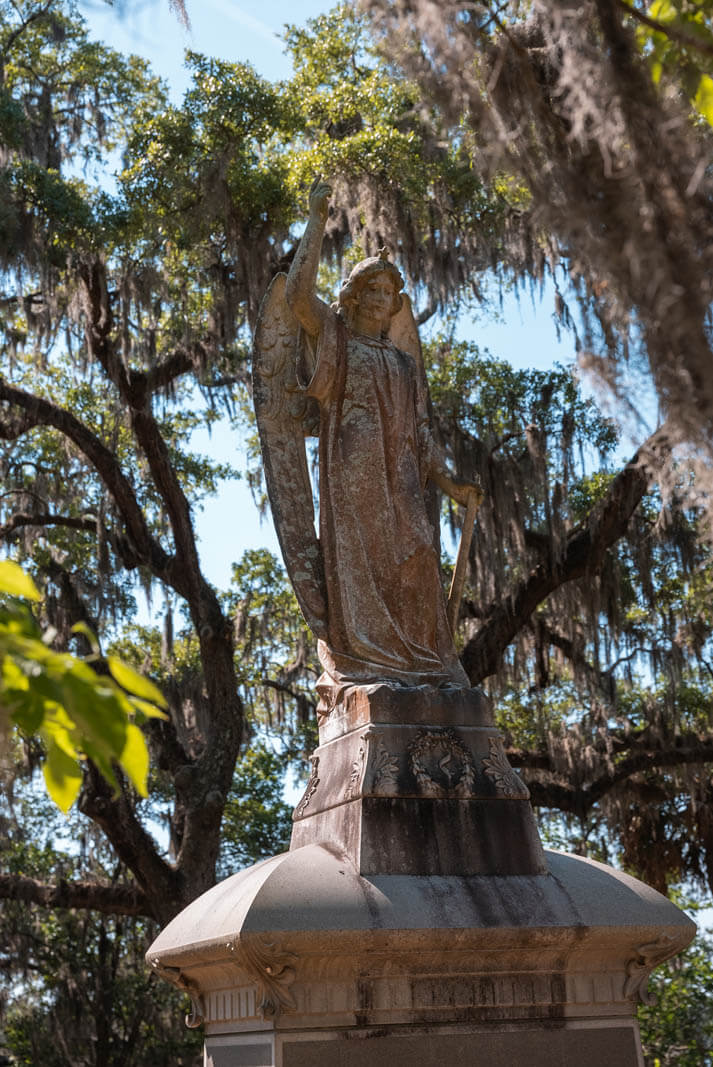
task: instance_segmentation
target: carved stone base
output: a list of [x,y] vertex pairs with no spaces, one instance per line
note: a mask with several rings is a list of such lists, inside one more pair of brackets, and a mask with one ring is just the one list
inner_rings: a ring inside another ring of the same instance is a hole
[[343,1067],[408,1064],[417,1067],[441,1067],[444,1062],[510,1067],[577,1063],[577,1067],[642,1067],[634,1011],[651,969],[689,943],[695,925],[668,900],[636,880],[594,862],[546,851],[546,873],[526,876],[429,877],[394,875],[361,876],[345,857],[315,844],[273,858],[231,877],[194,902],[161,933],[147,955],[151,966],[194,998],[191,1021],[205,1024],[207,1064],[213,1067],[300,1067],[307,1064]]
[[543,873],[546,865],[525,785],[509,764],[486,697],[478,690],[400,689],[382,685],[352,690],[341,705],[320,723],[320,745],[312,757],[312,775],[295,813],[291,848],[324,841],[348,855],[362,874],[382,873],[423,875],[526,874]]
[[312,759],[312,775],[295,815],[291,850],[228,878],[187,907],[158,937],[146,956],[154,969],[193,998],[188,1025],[206,1025],[206,1067],[441,1067],[445,1063],[506,1067],[643,1067],[634,1009],[653,967],[684,948],[696,926],[665,898],[634,879],[591,861],[542,850],[525,786],[509,766],[486,699],[478,691],[380,688],[354,690],[320,726],[320,745]]

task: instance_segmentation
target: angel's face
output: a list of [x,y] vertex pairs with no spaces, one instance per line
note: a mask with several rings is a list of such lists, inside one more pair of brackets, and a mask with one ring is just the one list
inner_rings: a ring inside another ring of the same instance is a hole
[[392,317],[396,294],[395,286],[388,271],[381,271],[370,276],[361,289],[359,295],[356,309],[355,322],[355,328],[359,332],[374,336],[379,336],[388,329]]

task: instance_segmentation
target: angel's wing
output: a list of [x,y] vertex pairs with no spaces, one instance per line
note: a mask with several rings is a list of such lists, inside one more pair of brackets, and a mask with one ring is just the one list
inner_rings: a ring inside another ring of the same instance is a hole
[[[417,371],[426,401],[426,405],[430,420],[431,416],[431,402],[420,339],[411,301],[407,294],[402,293],[402,305],[400,311],[392,318],[389,331],[389,338],[395,346],[412,357],[416,364]],[[424,494],[427,513],[433,529],[434,547],[439,559],[441,554],[440,537],[440,499],[436,486],[431,482],[427,482]]]
[[262,451],[266,483],[276,529],[287,571],[306,621],[317,638],[326,636],[327,617],[326,594],[320,545],[315,532],[313,503],[304,442],[304,424],[309,419],[308,400],[298,388],[295,371],[295,354],[299,325],[285,301],[286,274],[278,274],[273,280],[262,302],[255,333],[253,361],[253,397]]
[[402,305],[400,311],[392,318],[389,330],[389,338],[397,348],[411,356],[417,365],[419,376],[428,393],[421,344],[410,298],[407,294],[402,293]]

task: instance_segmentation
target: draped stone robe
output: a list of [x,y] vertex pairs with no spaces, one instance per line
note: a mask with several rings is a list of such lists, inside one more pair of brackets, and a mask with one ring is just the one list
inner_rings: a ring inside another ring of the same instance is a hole
[[328,616],[327,639],[318,643],[323,672],[317,689],[328,707],[334,705],[347,686],[377,684],[470,686],[456,653],[446,617],[439,562],[423,491],[435,456],[424,388],[414,360],[388,341],[349,333],[341,319],[331,310],[314,349],[315,367],[310,381],[300,380],[307,394],[319,402],[320,414],[319,485],[320,511],[319,525],[326,583]]

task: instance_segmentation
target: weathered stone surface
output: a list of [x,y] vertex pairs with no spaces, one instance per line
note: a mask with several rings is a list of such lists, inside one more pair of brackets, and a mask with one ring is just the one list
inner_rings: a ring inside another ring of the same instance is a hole
[[320,813],[313,819],[295,823],[291,847],[300,847],[304,835],[308,845],[313,838],[311,822],[318,822],[321,837],[354,857],[362,874],[439,875],[473,874],[516,875],[536,873],[544,870],[544,856],[527,800],[518,804],[474,800],[365,797]]
[[207,1034],[252,1032],[270,1022],[283,1034],[322,1029],[468,1024],[490,1025],[559,1020],[632,1020],[635,1003],[653,966],[684,948],[694,933],[694,924],[664,897],[634,879],[591,861],[548,851],[546,874],[525,876],[423,877],[388,875],[361,877],[347,858],[316,844],[268,860],[219,884],[189,907],[160,934],[148,955],[152,965],[171,980],[195,992],[197,1013],[205,1020]]
[[[323,675],[317,685],[324,709],[332,709],[346,686],[385,681],[409,686],[450,684],[467,689],[469,682],[456,653],[442,589],[435,509],[430,509],[431,483],[469,507],[470,531],[482,491],[450,471],[431,431],[427,384],[416,323],[399,272],[384,249],[354,266],[333,308],[316,296],[316,277],[331,188],[318,180],[310,195],[310,216],[287,277],[275,279],[261,307],[257,326],[253,371],[255,405],[269,496],[286,565],[305,616],[316,636]],[[319,542],[314,541],[312,499],[302,441],[303,431],[319,433]],[[310,419],[310,406],[318,408],[318,420]]]
[[348,689],[330,714],[320,716],[319,731],[320,744],[324,745],[338,737],[365,726],[398,725],[457,727],[493,727],[494,723],[491,703],[480,689],[445,688],[434,690],[431,686],[409,687],[395,687],[381,683]]
[[295,810],[291,848],[323,842],[349,856],[362,874],[466,875],[477,874],[512,875],[542,873],[546,867],[525,784],[509,765],[486,697],[477,689],[399,688],[381,685],[352,689],[330,715],[320,722],[320,745],[312,757],[312,772],[303,797]]
[[[372,1034],[350,1040],[333,1034],[323,1040],[281,1041],[282,1067],[418,1067],[443,1067],[444,1063],[471,1067],[512,1067],[516,1065],[537,1067],[632,1067],[640,1054],[638,1036],[632,1026],[571,1028],[549,1024],[539,1029],[520,1029],[452,1034],[432,1030],[411,1035]],[[224,1067],[234,1067],[246,1061],[225,1059]],[[215,1063],[213,1067],[223,1067],[222,1063]]]
[[472,1067],[593,1067],[627,1067],[640,1061],[638,1034],[633,1025],[572,1024],[552,1021],[536,1029],[529,1027],[498,1028],[486,1031],[465,1027],[455,1034],[446,1027],[414,1028],[388,1035],[381,1031],[364,1030],[294,1036],[277,1033],[259,1043],[237,1036],[208,1038],[206,1045],[206,1067],[261,1067],[278,1063],[281,1067],[441,1067],[445,1064]]
[[[686,947],[696,928],[669,900],[634,879],[600,864],[542,849],[524,783],[510,767],[486,697],[469,687],[456,656],[441,591],[439,564],[423,488],[428,478],[474,511],[480,491],[453,478],[439,458],[429,431],[425,383],[413,315],[399,316],[401,278],[383,256],[359,264],[340,294],[339,315],[315,297],[314,286],[329,188],[318,180],[312,189],[310,218],[288,278],[276,281],[262,311],[256,355],[255,396],[269,489],[288,569],[308,622],[320,640],[320,741],[304,795],[295,810],[291,850],[222,881],[185,909],[157,938],[146,957],[158,973],[192,996],[191,1026],[206,1024],[206,1067],[442,1067],[443,1063],[512,1067],[643,1067],[634,1009],[653,967]],[[310,488],[301,436],[310,418],[305,396],[320,407],[320,544],[313,537]],[[296,374],[292,362],[296,321],[304,330]]]

